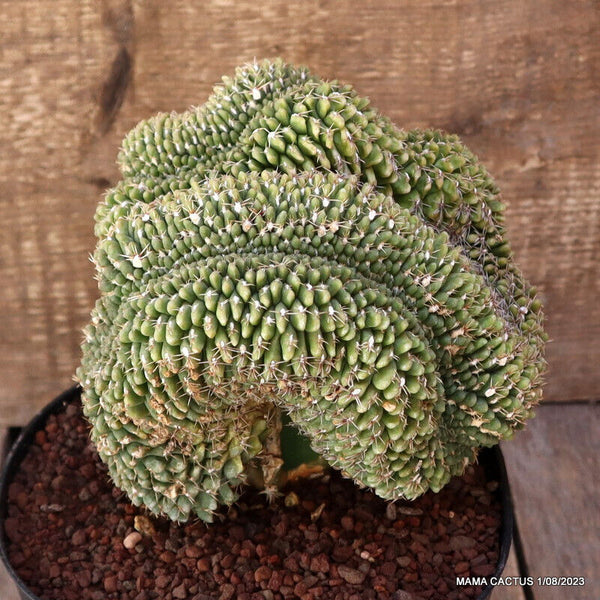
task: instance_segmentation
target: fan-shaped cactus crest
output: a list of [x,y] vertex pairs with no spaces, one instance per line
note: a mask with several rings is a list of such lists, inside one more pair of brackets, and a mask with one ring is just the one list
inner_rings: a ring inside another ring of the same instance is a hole
[[181,114],[160,114],[137,125],[125,138],[119,160],[123,180],[107,194],[96,215],[97,246],[94,255],[101,294],[86,331],[78,377],[84,391],[84,410],[92,425],[92,437],[116,484],[136,503],[180,521],[194,515],[209,522],[216,507],[233,503],[250,470],[260,469],[268,480],[281,464],[271,448],[285,413],[329,464],[386,499],[414,498],[428,489],[437,490],[475,458],[478,447],[493,445],[521,427],[539,398],[544,338],[540,303],[511,260],[497,188],[486,171],[456,137],[433,131],[401,131],[347,85],[322,81],[305,70],[276,61],[245,65],[218,87],[204,105]]

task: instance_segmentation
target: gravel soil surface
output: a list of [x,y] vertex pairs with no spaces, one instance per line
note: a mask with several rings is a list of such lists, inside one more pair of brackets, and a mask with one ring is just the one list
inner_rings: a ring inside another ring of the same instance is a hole
[[492,576],[498,560],[500,507],[494,493],[498,482],[486,481],[482,467],[469,467],[465,475],[450,482],[439,494],[428,493],[416,501],[389,504],[334,472],[289,485],[274,503],[269,504],[261,493],[249,490],[234,507],[222,512],[213,525],[196,522],[180,525],[154,517],[135,507],[109,481],[105,468],[88,440],[88,428],[79,404],[71,404],[64,413],[50,417],[44,430],[39,431],[18,475],[9,487],[9,511],[5,523],[10,561],[19,575],[41,600],[278,600],[296,598],[303,600],[456,600],[476,597],[482,588],[455,586],[456,576]]

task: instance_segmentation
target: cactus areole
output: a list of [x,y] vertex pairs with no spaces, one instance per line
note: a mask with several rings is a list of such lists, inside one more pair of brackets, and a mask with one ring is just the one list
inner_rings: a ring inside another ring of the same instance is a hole
[[323,80],[278,60],[245,65],[218,87],[204,105],[180,114],[160,114],[138,124],[125,138],[118,158],[123,178],[97,208],[95,261],[101,294],[85,332],[82,363],[77,372],[92,438],[116,485],[136,504],[180,522],[195,516],[210,522],[217,507],[235,502],[242,484],[258,474],[267,490],[271,490],[281,466],[280,434],[284,418],[297,428],[317,454],[332,467],[386,499],[415,498],[429,489],[437,491],[476,457],[478,449],[511,437],[523,424],[540,398],[544,339],[541,304],[512,261],[498,189],[476,157],[455,136],[436,131],[401,131],[349,86]]

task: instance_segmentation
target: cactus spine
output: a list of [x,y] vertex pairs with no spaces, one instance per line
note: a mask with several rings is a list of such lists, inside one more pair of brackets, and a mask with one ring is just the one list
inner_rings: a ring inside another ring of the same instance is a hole
[[319,80],[304,69],[269,61],[245,65],[216,89],[204,106],[181,114],[160,114],[137,125],[125,138],[119,160],[123,180],[108,193],[96,213],[97,247],[94,254],[101,294],[85,332],[82,363],[77,373],[84,391],[84,411],[91,422],[93,439],[114,480],[136,503],[181,522],[194,515],[209,522],[218,506],[232,504],[251,470],[258,468],[269,486],[282,463],[274,442],[284,412],[327,462],[386,499],[413,498],[429,489],[437,490],[475,458],[478,447],[492,445],[521,428],[540,398],[544,340],[540,302],[513,263],[504,228],[503,206],[492,178],[455,136],[433,131],[401,131],[347,85]]

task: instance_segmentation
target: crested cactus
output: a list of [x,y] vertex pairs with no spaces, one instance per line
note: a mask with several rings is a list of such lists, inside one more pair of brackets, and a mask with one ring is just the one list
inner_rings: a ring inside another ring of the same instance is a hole
[[97,209],[95,261],[101,294],[85,332],[82,364],[77,373],[94,441],[116,484],[136,503],[181,522],[194,515],[209,522],[218,506],[232,504],[249,475],[259,473],[266,488],[271,490],[281,466],[279,435],[283,416],[292,422],[328,464],[387,499],[414,498],[429,489],[436,491],[476,457],[477,449],[510,437],[523,424],[540,398],[544,340],[540,302],[513,263],[504,230],[503,206],[492,178],[456,137],[435,131],[401,131],[348,86],[318,79],[305,70],[276,61],[245,65],[216,89],[204,106],[179,114],[160,114],[137,125],[125,138],[119,160],[123,178]]

